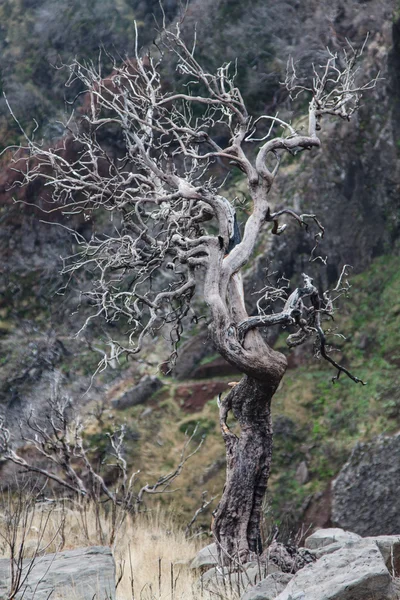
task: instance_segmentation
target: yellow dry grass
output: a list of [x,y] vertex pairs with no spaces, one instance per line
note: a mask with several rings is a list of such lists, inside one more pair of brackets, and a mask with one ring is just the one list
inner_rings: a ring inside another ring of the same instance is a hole
[[[119,512],[115,523],[108,511],[83,504],[70,507],[66,503],[55,505],[31,505],[17,527],[16,545],[24,544],[24,557],[31,558],[36,555],[64,550],[97,545],[109,545],[110,540],[115,537],[111,547],[116,562],[117,588],[117,600],[195,600],[201,597],[205,600],[212,600],[207,592],[202,593],[198,583],[199,573],[189,570],[189,564],[199,549],[207,544],[210,540],[186,539],[183,530],[176,525],[173,516],[163,513],[159,510],[133,517]],[[0,536],[7,535],[5,523],[5,511],[0,510]],[[212,598],[223,600],[234,600],[236,594],[228,595],[224,590],[222,595],[213,593]],[[10,555],[6,543],[0,543],[0,556],[5,558]]]

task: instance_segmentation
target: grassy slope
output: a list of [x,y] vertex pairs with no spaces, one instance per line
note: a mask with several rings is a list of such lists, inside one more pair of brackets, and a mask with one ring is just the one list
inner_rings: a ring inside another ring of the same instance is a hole
[[[399,370],[400,352],[397,336],[400,323],[400,276],[398,258],[385,256],[376,260],[366,272],[353,278],[352,296],[343,307],[338,323],[348,338],[341,349],[346,361],[358,375],[368,381],[366,388],[343,379],[333,386],[330,380],[333,373],[324,363],[307,359],[306,363],[288,370],[274,401],[275,449],[270,492],[270,513],[273,521],[291,520],[309,495],[323,489],[344,462],[353,444],[360,439],[367,439],[382,432],[391,433],[399,428],[400,414]],[[217,463],[224,453],[217,427],[218,412],[216,399],[210,400],[200,412],[189,415],[184,413],[174,397],[180,382],[165,378],[166,387],[151,399],[152,412],[145,417],[142,412],[149,407],[139,406],[118,412],[107,409],[102,418],[125,421],[130,427],[130,465],[142,468],[141,481],[150,481],[176,464],[186,428],[192,426],[194,421],[200,421],[200,433],[208,433],[202,450],[194,456],[179,480],[180,490],[174,495],[161,497],[161,502],[174,510],[179,522],[186,522],[199,503],[202,490],[207,488],[210,495],[221,492],[224,478],[223,467]],[[189,559],[196,552],[197,543],[186,541],[171,523],[156,512],[150,523],[124,521],[115,549],[118,565],[125,561],[125,567],[132,561],[135,572],[135,591],[150,585],[158,590],[159,575],[158,567],[161,556],[163,597],[167,597],[171,562],[177,563],[176,570],[181,569],[181,562]],[[57,519],[62,514],[55,511],[47,537],[57,544],[62,532],[66,532],[64,543],[67,548],[99,542],[94,515],[86,511],[80,513],[78,509],[66,511],[67,521],[61,529]],[[176,598],[198,597],[192,590],[193,580],[182,567]],[[309,469],[309,481],[303,486],[296,482],[295,473],[299,463],[305,459]],[[130,569],[126,567],[118,596],[122,598],[130,597]],[[87,437],[94,447],[101,448],[103,437],[94,427],[87,430]],[[209,512],[198,520],[206,526],[211,521]],[[108,524],[102,521],[103,533],[107,538]],[[283,348],[285,342],[282,337],[277,344]],[[32,527],[28,543],[36,530]],[[215,474],[208,468],[214,464]]]
[[[318,360],[288,371],[274,405],[276,418],[282,415],[291,419],[293,426],[290,436],[277,436],[274,467],[274,484],[271,489],[280,491],[273,498],[273,505],[282,513],[282,500],[289,510],[297,508],[308,494],[322,490],[343,464],[356,441],[368,439],[382,433],[392,433],[400,427],[400,398],[399,385],[400,347],[397,336],[400,326],[400,306],[399,301],[400,283],[399,258],[384,256],[376,260],[368,270],[352,279],[351,297],[342,308],[338,321],[341,331],[347,335],[347,341],[335,345],[341,350],[335,355],[367,383],[365,387],[343,378],[333,386],[330,379],[333,372]],[[302,459],[308,463],[310,480],[305,486],[299,486],[294,477],[296,468]]]
[[[294,525],[310,495],[322,491],[343,465],[356,441],[370,438],[381,433],[392,433],[400,427],[400,349],[397,336],[400,326],[400,276],[398,258],[385,256],[376,260],[366,272],[352,279],[351,297],[344,302],[337,320],[340,330],[348,336],[346,342],[339,340],[341,350],[334,356],[367,382],[367,386],[357,385],[343,376],[336,385],[330,381],[335,372],[324,362],[314,359],[304,350],[297,360],[302,364],[288,370],[274,401],[275,445],[268,511],[272,522],[287,521],[290,526]],[[161,502],[173,508],[184,523],[201,503],[201,491],[208,490],[208,496],[221,493],[224,481],[224,451],[218,428],[218,409],[216,399],[210,400],[201,411],[191,414],[184,413],[178,400],[174,399],[177,387],[183,383],[166,378],[164,388],[151,400],[152,412],[143,416],[145,407],[139,406],[110,414],[114,419],[126,421],[135,433],[130,444],[130,455],[132,466],[141,467],[140,481],[151,481],[177,464],[185,430],[193,428],[195,421],[199,422],[198,440],[204,432],[207,436],[201,451],[192,458],[178,481],[179,489],[175,495],[161,497]],[[308,481],[302,485],[296,480],[296,470],[302,461],[306,462],[308,470]],[[211,517],[209,512],[198,519],[206,527]],[[276,346],[286,352],[283,335]],[[96,435],[91,441],[97,446],[99,439]]]

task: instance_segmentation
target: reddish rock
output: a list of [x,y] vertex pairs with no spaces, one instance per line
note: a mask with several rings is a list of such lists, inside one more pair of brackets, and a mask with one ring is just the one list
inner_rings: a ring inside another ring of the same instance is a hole
[[216,397],[220,393],[229,391],[229,388],[226,382],[220,381],[213,381],[215,382],[199,383],[183,384],[177,387],[175,393],[175,399],[180,406],[187,412],[193,412],[200,411],[208,401]]

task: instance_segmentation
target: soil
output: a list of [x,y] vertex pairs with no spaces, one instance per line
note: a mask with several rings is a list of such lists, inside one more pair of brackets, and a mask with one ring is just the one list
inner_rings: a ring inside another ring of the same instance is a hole
[[230,391],[226,381],[212,381],[214,382],[191,383],[179,385],[176,389],[175,394],[175,399],[183,410],[189,413],[200,411],[208,401],[216,397],[220,393]]

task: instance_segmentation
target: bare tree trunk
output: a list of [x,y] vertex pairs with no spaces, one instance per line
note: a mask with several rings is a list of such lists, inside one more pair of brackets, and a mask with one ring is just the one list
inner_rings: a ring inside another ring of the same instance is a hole
[[[221,427],[226,445],[227,463],[226,483],[221,500],[215,514],[212,530],[221,549],[221,562],[228,562],[230,557],[236,557],[244,562],[248,560],[250,553],[261,553],[260,523],[262,502],[266,491],[270,472],[272,452],[271,400],[276,387],[270,383],[245,375],[240,382],[221,403]],[[226,424],[226,417],[230,409],[241,427],[240,438],[231,432]]]
[[[261,553],[260,523],[262,502],[266,491],[269,477],[272,454],[271,400],[285,372],[287,364],[285,356],[269,347],[258,330],[250,330],[241,344],[238,338],[236,324],[249,318],[245,307],[241,277],[234,274],[227,287],[229,293],[220,292],[219,282],[210,268],[208,273],[209,277],[205,284],[206,298],[210,297],[214,318],[209,330],[216,348],[226,360],[244,374],[241,380],[220,403],[220,425],[226,448],[227,466],[226,482],[221,500],[214,514],[213,532],[220,549],[220,561],[224,564],[238,559],[243,562],[247,561],[252,553]],[[240,427],[238,436],[230,430],[227,421],[230,411]],[[220,302],[221,296],[228,303]]]

